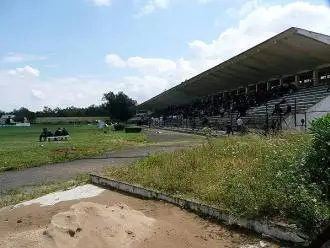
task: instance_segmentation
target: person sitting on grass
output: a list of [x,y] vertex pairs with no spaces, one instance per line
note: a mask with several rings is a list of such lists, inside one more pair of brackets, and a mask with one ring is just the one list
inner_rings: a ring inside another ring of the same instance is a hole
[[52,137],[53,135],[53,133],[49,130],[47,128],[43,128],[43,130],[39,137],[39,141],[42,142],[40,141],[45,141],[47,137]]
[[55,135],[49,130],[48,129],[47,136],[48,137],[53,137]]
[[62,130],[62,136],[69,136],[69,135],[68,131],[64,128]]
[[62,136],[62,132],[61,128],[59,128],[55,131],[54,136]]
[[47,128],[43,128],[43,130],[39,137],[39,141],[41,142],[41,141],[46,139],[47,138],[47,134],[48,132]]

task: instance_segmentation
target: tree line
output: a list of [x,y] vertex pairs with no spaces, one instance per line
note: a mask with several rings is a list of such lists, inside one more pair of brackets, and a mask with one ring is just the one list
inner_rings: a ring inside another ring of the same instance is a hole
[[103,94],[102,101],[101,105],[92,105],[84,108],[74,107],[74,106],[63,108],[52,108],[45,106],[43,110],[34,112],[24,107],[5,113],[5,112],[0,110],[0,116],[3,114],[10,114],[15,115],[15,121],[19,122],[23,121],[25,116],[33,124],[38,117],[110,117],[110,119],[118,121],[126,121],[135,114],[137,103],[138,102],[132,99],[122,92],[116,94],[112,92],[107,93]]

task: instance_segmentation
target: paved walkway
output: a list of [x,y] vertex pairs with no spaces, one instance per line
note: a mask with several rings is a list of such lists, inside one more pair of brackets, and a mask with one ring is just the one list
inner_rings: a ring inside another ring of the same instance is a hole
[[191,147],[198,144],[202,141],[200,137],[172,132],[164,131],[149,130],[145,132],[151,141],[156,142],[152,145],[140,147],[130,147],[109,153],[102,157],[88,159],[76,160],[74,161],[24,169],[19,171],[10,171],[0,174],[0,192],[19,187],[37,185],[43,182],[66,180],[76,177],[77,174],[102,171],[105,167],[112,166],[123,166],[156,152],[172,152],[176,150]]

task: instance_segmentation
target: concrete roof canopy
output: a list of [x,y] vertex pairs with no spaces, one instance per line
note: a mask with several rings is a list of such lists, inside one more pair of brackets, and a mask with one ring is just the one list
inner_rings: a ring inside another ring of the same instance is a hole
[[197,98],[212,94],[217,92],[228,91],[260,82],[288,75],[292,75],[298,72],[313,69],[321,65],[330,64],[330,36],[298,28],[292,27],[279,34],[236,56],[162,93],[139,105],[140,108],[161,110],[171,105],[177,105],[186,104]]

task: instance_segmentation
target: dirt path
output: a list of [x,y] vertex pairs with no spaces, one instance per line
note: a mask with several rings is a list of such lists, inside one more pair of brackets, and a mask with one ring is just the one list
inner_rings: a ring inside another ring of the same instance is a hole
[[[110,227],[105,226],[105,229],[96,225],[97,232],[90,230],[85,226],[81,228],[78,237],[71,237],[67,234],[61,236],[63,243],[72,242],[80,238],[87,247],[111,247],[105,244],[100,243],[99,235],[103,234],[108,236],[113,233],[113,237],[118,243],[112,247],[127,247],[150,248],[157,247],[161,248],[170,247],[195,248],[206,247],[210,248],[223,247],[229,248],[250,247],[265,247],[259,245],[261,239],[255,236],[241,233],[231,230],[224,226],[214,224],[210,222],[197,217],[196,215],[183,210],[170,204],[158,201],[144,200],[128,196],[107,190],[100,195],[92,198],[57,203],[56,205],[41,207],[37,204],[14,209],[7,208],[0,211],[0,248],[12,248],[16,247],[27,248],[33,248],[37,247],[38,240],[42,239],[44,231],[49,227],[51,221],[56,214],[68,211],[71,206],[80,202],[92,202],[104,205],[125,204],[130,208],[139,212],[155,221],[149,236],[143,239],[140,238],[139,230],[131,229],[129,233],[117,228],[116,232],[112,232]],[[132,241],[138,241],[136,245],[132,246],[127,245],[123,246],[119,245],[120,241],[125,239],[127,235],[131,235]],[[127,215],[122,214],[123,222],[128,221],[132,229],[135,219],[126,219]],[[278,246],[267,241],[262,241],[267,248],[278,248]],[[117,210],[109,210],[116,214]],[[87,213],[93,213],[92,209]],[[120,221],[113,224],[120,224]]]
[[156,152],[172,152],[176,150],[190,147],[201,143],[202,139],[197,136],[165,131],[147,130],[146,134],[150,140],[155,143],[149,146],[125,148],[121,150],[112,152],[102,157],[74,161],[24,169],[20,171],[10,171],[0,174],[0,190],[5,191],[9,189],[26,186],[37,185],[46,181],[51,181],[68,180],[81,173],[97,172],[108,166],[122,166],[135,161]]

